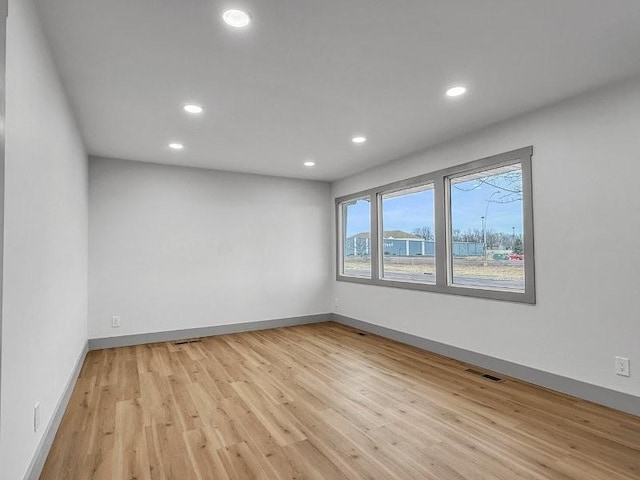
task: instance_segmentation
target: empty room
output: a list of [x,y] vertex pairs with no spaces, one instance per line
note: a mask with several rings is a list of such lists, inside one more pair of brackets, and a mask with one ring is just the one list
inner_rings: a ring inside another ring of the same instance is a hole
[[0,422],[0,480],[640,480],[640,1],[625,0],[0,0]]

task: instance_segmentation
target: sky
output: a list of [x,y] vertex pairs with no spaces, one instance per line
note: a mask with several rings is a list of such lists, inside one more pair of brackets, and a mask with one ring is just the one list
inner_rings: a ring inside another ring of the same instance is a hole
[[[522,201],[513,196],[507,197],[507,203],[497,203],[504,195],[504,190],[473,179],[452,186],[451,196],[452,228],[464,231],[477,229],[482,230],[482,216],[486,216],[486,229],[511,234],[514,226],[516,235],[522,234]],[[383,227],[385,231],[400,230],[411,234],[416,228],[430,225],[433,231],[434,219],[433,190],[425,190],[397,197],[383,199]],[[347,236],[370,231],[369,201],[360,200],[348,207]],[[500,180],[496,177],[486,177],[490,180]]]

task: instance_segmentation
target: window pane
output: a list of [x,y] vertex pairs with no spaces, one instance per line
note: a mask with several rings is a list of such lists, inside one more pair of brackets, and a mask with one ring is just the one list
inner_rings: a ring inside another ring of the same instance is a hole
[[477,288],[496,289],[524,292],[525,282],[523,243],[523,218],[522,171],[520,163],[513,165],[496,168],[477,173],[451,178],[451,206],[452,244],[451,244],[453,283],[459,286],[472,286]]
[[370,203],[369,199],[359,199],[343,203],[343,217],[344,221],[343,234],[343,275],[371,278],[371,240],[370,229],[371,231]]
[[434,209],[434,195],[433,184],[427,185],[382,195],[382,231],[381,250],[383,254],[382,275],[383,279],[427,283],[435,283],[435,232]]

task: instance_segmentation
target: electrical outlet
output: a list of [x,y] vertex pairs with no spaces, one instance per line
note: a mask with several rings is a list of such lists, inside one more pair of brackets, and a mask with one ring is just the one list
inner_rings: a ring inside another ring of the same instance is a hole
[[33,426],[34,432],[37,432],[39,428],[40,424],[40,404],[41,403],[37,402],[34,407],[33,422]]
[[112,328],[116,328],[120,327],[121,323],[121,320],[120,316],[112,316],[111,323]]
[[334,297],[334,307],[337,308],[339,307],[339,300],[337,296],[335,299]]
[[615,374],[628,377],[630,376],[630,361],[628,358],[620,357],[615,357]]

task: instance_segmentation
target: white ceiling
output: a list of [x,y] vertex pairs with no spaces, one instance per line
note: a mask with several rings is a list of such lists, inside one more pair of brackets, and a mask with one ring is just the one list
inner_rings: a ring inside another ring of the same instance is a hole
[[[239,0],[235,2],[198,0],[38,0],[43,22],[90,153],[108,157],[331,181],[489,124],[640,72],[640,0]],[[246,30],[235,30],[222,23],[220,13],[228,7],[247,9],[254,21]],[[180,110],[185,101],[202,104],[207,110],[200,118],[190,118]],[[453,100],[444,96],[447,86],[464,83],[469,89],[467,96]],[[352,135],[363,132],[369,141],[360,147],[351,143]],[[182,141],[186,148],[179,153],[166,148],[169,141]],[[312,169],[301,166],[308,158],[318,163]]]

